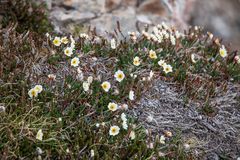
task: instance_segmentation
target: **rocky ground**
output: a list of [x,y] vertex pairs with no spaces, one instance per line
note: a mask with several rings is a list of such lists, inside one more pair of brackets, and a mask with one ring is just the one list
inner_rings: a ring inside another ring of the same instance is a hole
[[179,90],[174,83],[168,83],[157,80],[148,92],[146,92],[142,98],[131,112],[154,134],[162,134],[167,131],[174,131],[173,134],[180,132],[186,150],[191,151],[194,155],[200,159],[219,160],[217,159],[226,158],[237,159],[240,151],[240,118],[239,120],[240,112],[240,106],[237,93],[240,93],[240,86],[238,85],[233,86],[229,84],[227,93],[219,93],[219,95],[212,99],[212,105],[215,105],[218,113],[213,117],[202,114],[201,111],[201,103],[192,102],[187,105],[184,101],[183,95]]

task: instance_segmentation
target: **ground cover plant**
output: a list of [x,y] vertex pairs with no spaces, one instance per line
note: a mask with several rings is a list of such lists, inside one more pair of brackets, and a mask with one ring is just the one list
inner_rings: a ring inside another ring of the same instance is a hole
[[185,152],[184,146],[181,142],[181,134],[173,135],[171,130],[153,135],[131,115],[129,111],[149,88],[153,80],[159,80],[176,83],[178,87],[184,89],[186,104],[191,100],[202,102],[202,108],[198,111],[210,116],[216,114],[214,108],[211,104],[211,98],[219,92],[225,92],[227,83],[239,83],[240,77],[240,60],[238,51],[231,51],[228,46],[223,45],[221,41],[210,33],[206,34],[198,27],[194,27],[182,33],[164,23],[150,29],[146,28],[142,33],[130,32],[124,36],[119,25],[115,32],[109,33],[108,38],[97,34],[93,31],[82,33],[78,36],[50,33],[42,34],[32,31],[18,32],[18,24],[9,25],[0,31],[0,59],[1,63],[0,70],[0,101],[1,111],[0,124],[1,136],[0,151],[1,159],[15,159],[19,158],[26,159],[48,158],[55,159],[124,159],[192,159],[197,158],[190,152]]

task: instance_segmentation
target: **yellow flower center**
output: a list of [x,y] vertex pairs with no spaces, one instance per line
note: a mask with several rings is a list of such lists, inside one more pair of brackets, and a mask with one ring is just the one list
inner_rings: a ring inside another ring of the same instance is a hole
[[55,44],[59,43],[59,40],[56,40],[55,38],[54,43]]
[[107,84],[103,84],[102,86],[105,90],[107,88]]
[[33,89],[31,93],[33,97],[36,97],[37,93],[35,90],[34,91]]
[[155,54],[153,53],[151,53],[150,56],[151,58],[155,58]]
[[224,50],[220,50],[221,57],[222,56],[226,55],[225,54]]
[[112,128],[112,132],[115,133],[116,132],[116,128]]
[[122,73],[121,75],[120,73],[118,76],[119,79],[122,79],[123,77]]
[[114,109],[115,108],[113,104],[112,106],[111,104],[110,109]]

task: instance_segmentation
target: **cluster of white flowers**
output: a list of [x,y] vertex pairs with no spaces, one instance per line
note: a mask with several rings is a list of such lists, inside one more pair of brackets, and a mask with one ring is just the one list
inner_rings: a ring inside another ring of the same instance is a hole
[[111,39],[110,44],[111,44],[111,48],[114,49],[116,49],[116,41],[113,37],[113,39]]
[[90,86],[93,81],[93,77],[91,76],[89,76],[86,82],[85,80],[83,83],[83,88],[86,93],[89,89],[90,87]]
[[171,27],[167,26],[163,21],[163,23],[158,25],[154,27],[153,26],[152,33],[150,34],[145,31],[142,31],[142,35],[148,39],[153,41],[157,43],[161,43],[166,40],[170,40],[170,41],[172,45],[176,45],[176,40],[179,38],[184,36],[184,34],[179,32],[180,31],[174,31]]
[[85,33],[81,33],[80,36],[82,38],[89,39],[89,35]]
[[[70,46],[66,47],[64,50],[64,54],[69,57],[71,57],[73,54],[73,52],[75,48],[75,41],[73,37],[72,36],[71,34],[70,38],[71,42]],[[55,46],[60,46],[62,44],[68,44],[69,42],[68,38],[66,37],[61,38],[59,37],[55,37],[53,41],[52,41]],[[73,57],[75,58],[71,59],[71,66],[76,67],[78,66],[80,62],[78,57]],[[86,38],[88,38],[88,35],[86,34],[82,34],[80,35]]]
[[[170,41],[172,45],[176,45],[176,42],[179,37],[183,36],[180,32],[175,32],[169,27],[164,23],[153,28],[153,32],[150,34],[144,31],[141,33],[148,39],[160,43],[165,40]],[[75,50],[75,42],[74,38],[70,35],[69,39],[66,37],[55,37],[53,41],[52,41],[55,46],[59,46],[62,44],[69,45],[64,48],[64,54],[68,57],[73,57]],[[107,106],[110,112],[115,112],[119,109],[126,110],[128,109],[128,105],[124,104],[118,106],[118,104],[114,102],[110,102]],[[80,62],[79,59],[79,55],[71,59],[71,66],[77,67],[78,76],[83,80],[83,75],[81,69],[78,67]],[[117,70],[113,76],[115,80],[120,84],[126,77],[122,70]],[[91,75],[87,80],[83,81],[82,85],[84,92],[88,92],[93,81],[93,77]],[[163,67],[164,72],[167,73],[172,72],[172,68],[171,65],[166,64],[164,60],[159,60],[158,64]],[[114,136],[118,135],[120,130],[119,126],[115,125],[112,125],[109,130],[109,135]],[[127,117],[125,113],[122,113],[121,116],[122,124],[122,128],[127,131],[128,129]],[[111,88],[110,82],[106,81],[101,83],[101,87],[105,92],[109,92]],[[157,60],[158,56],[156,52],[161,52],[159,48],[157,51],[151,50],[148,52],[150,59]],[[29,91],[30,98],[38,96],[36,95],[41,92],[42,88],[38,89],[33,89]],[[132,62],[134,66],[140,66],[142,62],[139,56],[134,56]],[[116,49],[117,47],[116,39],[112,38],[110,41],[110,45],[111,49]],[[135,94],[132,88],[129,92],[128,98],[132,101],[135,100]],[[129,32],[130,39],[135,42],[137,39],[137,34],[134,32]],[[36,137],[37,139],[42,140],[43,134],[42,130],[39,130]],[[136,136],[134,131],[131,129],[129,137],[132,141]],[[154,76],[154,72],[151,70],[148,77],[144,77],[150,81]],[[80,33],[80,38],[85,39],[89,39],[88,35],[84,33]],[[113,87],[114,93],[119,94],[119,90]],[[135,78],[138,76],[131,73],[131,77]],[[164,143],[164,137],[165,136],[161,137],[161,142]],[[94,152],[92,149],[91,152],[92,157],[94,156]],[[96,127],[98,127],[101,125],[97,122]],[[102,125],[105,126],[105,122],[102,122]]]

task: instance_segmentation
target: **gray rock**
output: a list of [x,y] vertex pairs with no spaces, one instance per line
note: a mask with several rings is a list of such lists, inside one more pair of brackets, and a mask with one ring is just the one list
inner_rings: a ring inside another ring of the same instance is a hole
[[136,30],[136,16],[135,9],[132,7],[128,7],[126,8],[122,8],[118,10],[112,12],[111,14],[109,13],[104,14],[100,17],[93,20],[89,23],[92,27],[96,27],[98,32],[100,33],[104,33],[106,31],[112,31],[117,28],[117,23],[115,22],[119,21],[121,26],[122,31],[123,33],[127,33],[128,31],[132,31]]
[[70,12],[66,11],[63,9],[59,9],[57,10],[53,10],[55,11],[51,12],[51,16],[55,17],[57,19],[55,20],[61,21],[65,21],[69,20],[74,21],[83,21],[85,20],[94,18],[96,15],[94,13],[90,12],[80,12],[75,10]]

